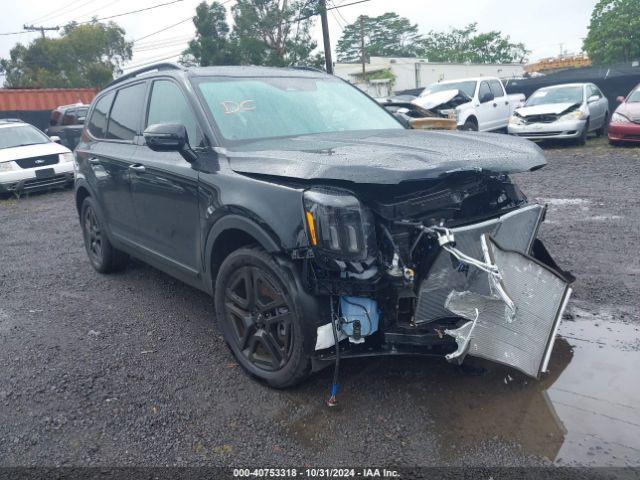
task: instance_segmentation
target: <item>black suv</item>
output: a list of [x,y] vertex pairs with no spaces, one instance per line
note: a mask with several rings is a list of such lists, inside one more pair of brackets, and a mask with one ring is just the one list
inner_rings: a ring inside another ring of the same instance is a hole
[[214,296],[218,325],[242,368],[277,388],[292,385],[312,372],[343,357],[402,354],[442,355],[458,364],[469,353],[505,363],[534,376],[545,370],[562,311],[570,294],[568,275],[557,268],[536,235],[546,207],[529,203],[508,175],[545,166],[544,155],[533,143],[505,135],[410,130],[361,91],[339,79],[314,70],[249,67],[183,68],[165,63],[125,75],[106,87],[93,101],[77,152],[76,201],[88,256],[95,269],[105,274],[124,267],[130,254]]

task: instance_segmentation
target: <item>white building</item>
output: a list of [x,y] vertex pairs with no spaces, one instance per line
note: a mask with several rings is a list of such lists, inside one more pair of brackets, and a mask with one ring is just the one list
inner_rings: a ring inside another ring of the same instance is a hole
[[395,77],[394,81],[381,79],[362,82],[362,64],[351,64],[337,63],[334,67],[334,74],[356,85],[375,97],[385,97],[394,92],[426,87],[428,85],[439,81],[471,77],[494,76],[504,79],[522,77],[524,70],[524,64],[472,64],[430,63],[426,59],[412,58],[371,57],[370,62],[365,65],[365,71],[367,76],[386,70],[390,71]]

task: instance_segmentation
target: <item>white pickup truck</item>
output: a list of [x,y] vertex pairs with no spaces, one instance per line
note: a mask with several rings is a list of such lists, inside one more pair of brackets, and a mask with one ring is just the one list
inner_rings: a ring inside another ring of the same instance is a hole
[[444,116],[455,115],[458,130],[488,131],[506,130],[509,119],[514,110],[522,105],[526,99],[524,94],[507,95],[500,79],[495,77],[480,77],[465,79],[444,81],[430,85],[416,98],[411,103]]

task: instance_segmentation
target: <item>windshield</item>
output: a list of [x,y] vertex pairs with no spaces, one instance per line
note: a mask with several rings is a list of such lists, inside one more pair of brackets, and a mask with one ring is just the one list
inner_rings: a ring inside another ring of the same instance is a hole
[[295,78],[289,77],[225,78],[201,78],[196,80],[200,92],[222,136],[228,141],[241,141],[332,132],[389,129],[403,129],[400,124],[380,106],[357,89],[338,79],[328,78]]
[[0,127],[0,149],[22,146],[47,143],[51,141],[46,135],[30,125],[19,125],[21,126]]
[[532,106],[550,104],[568,103],[575,104],[581,104],[583,101],[583,86],[570,86],[572,87],[550,88],[540,89],[533,93],[526,102],[526,106]]
[[627,103],[640,103],[640,89],[638,89],[630,94],[627,100]]
[[477,81],[463,81],[461,82],[441,83],[437,83],[429,85],[420,95],[422,97],[433,93],[450,90],[459,90],[463,92],[467,95],[472,98],[474,97]]

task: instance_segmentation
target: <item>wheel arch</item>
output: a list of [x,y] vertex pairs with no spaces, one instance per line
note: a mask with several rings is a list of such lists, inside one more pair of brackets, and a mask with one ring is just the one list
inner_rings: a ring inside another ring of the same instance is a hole
[[213,289],[217,272],[220,265],[229,254],[242,247],[254,244],[260,245],[264,250],[270,253],[280,252],[281,249],[273,235],[255,221],[240,215],[228,215],[215,222],[208,233],[205,245],[204,256],[205,277],[207,282],[207,288]]
[[86,197],[92,196],[89,190],[85,185],[81,185],[76,188],[75,197],[76,209],[79,215],[81,212],[82,205]]

